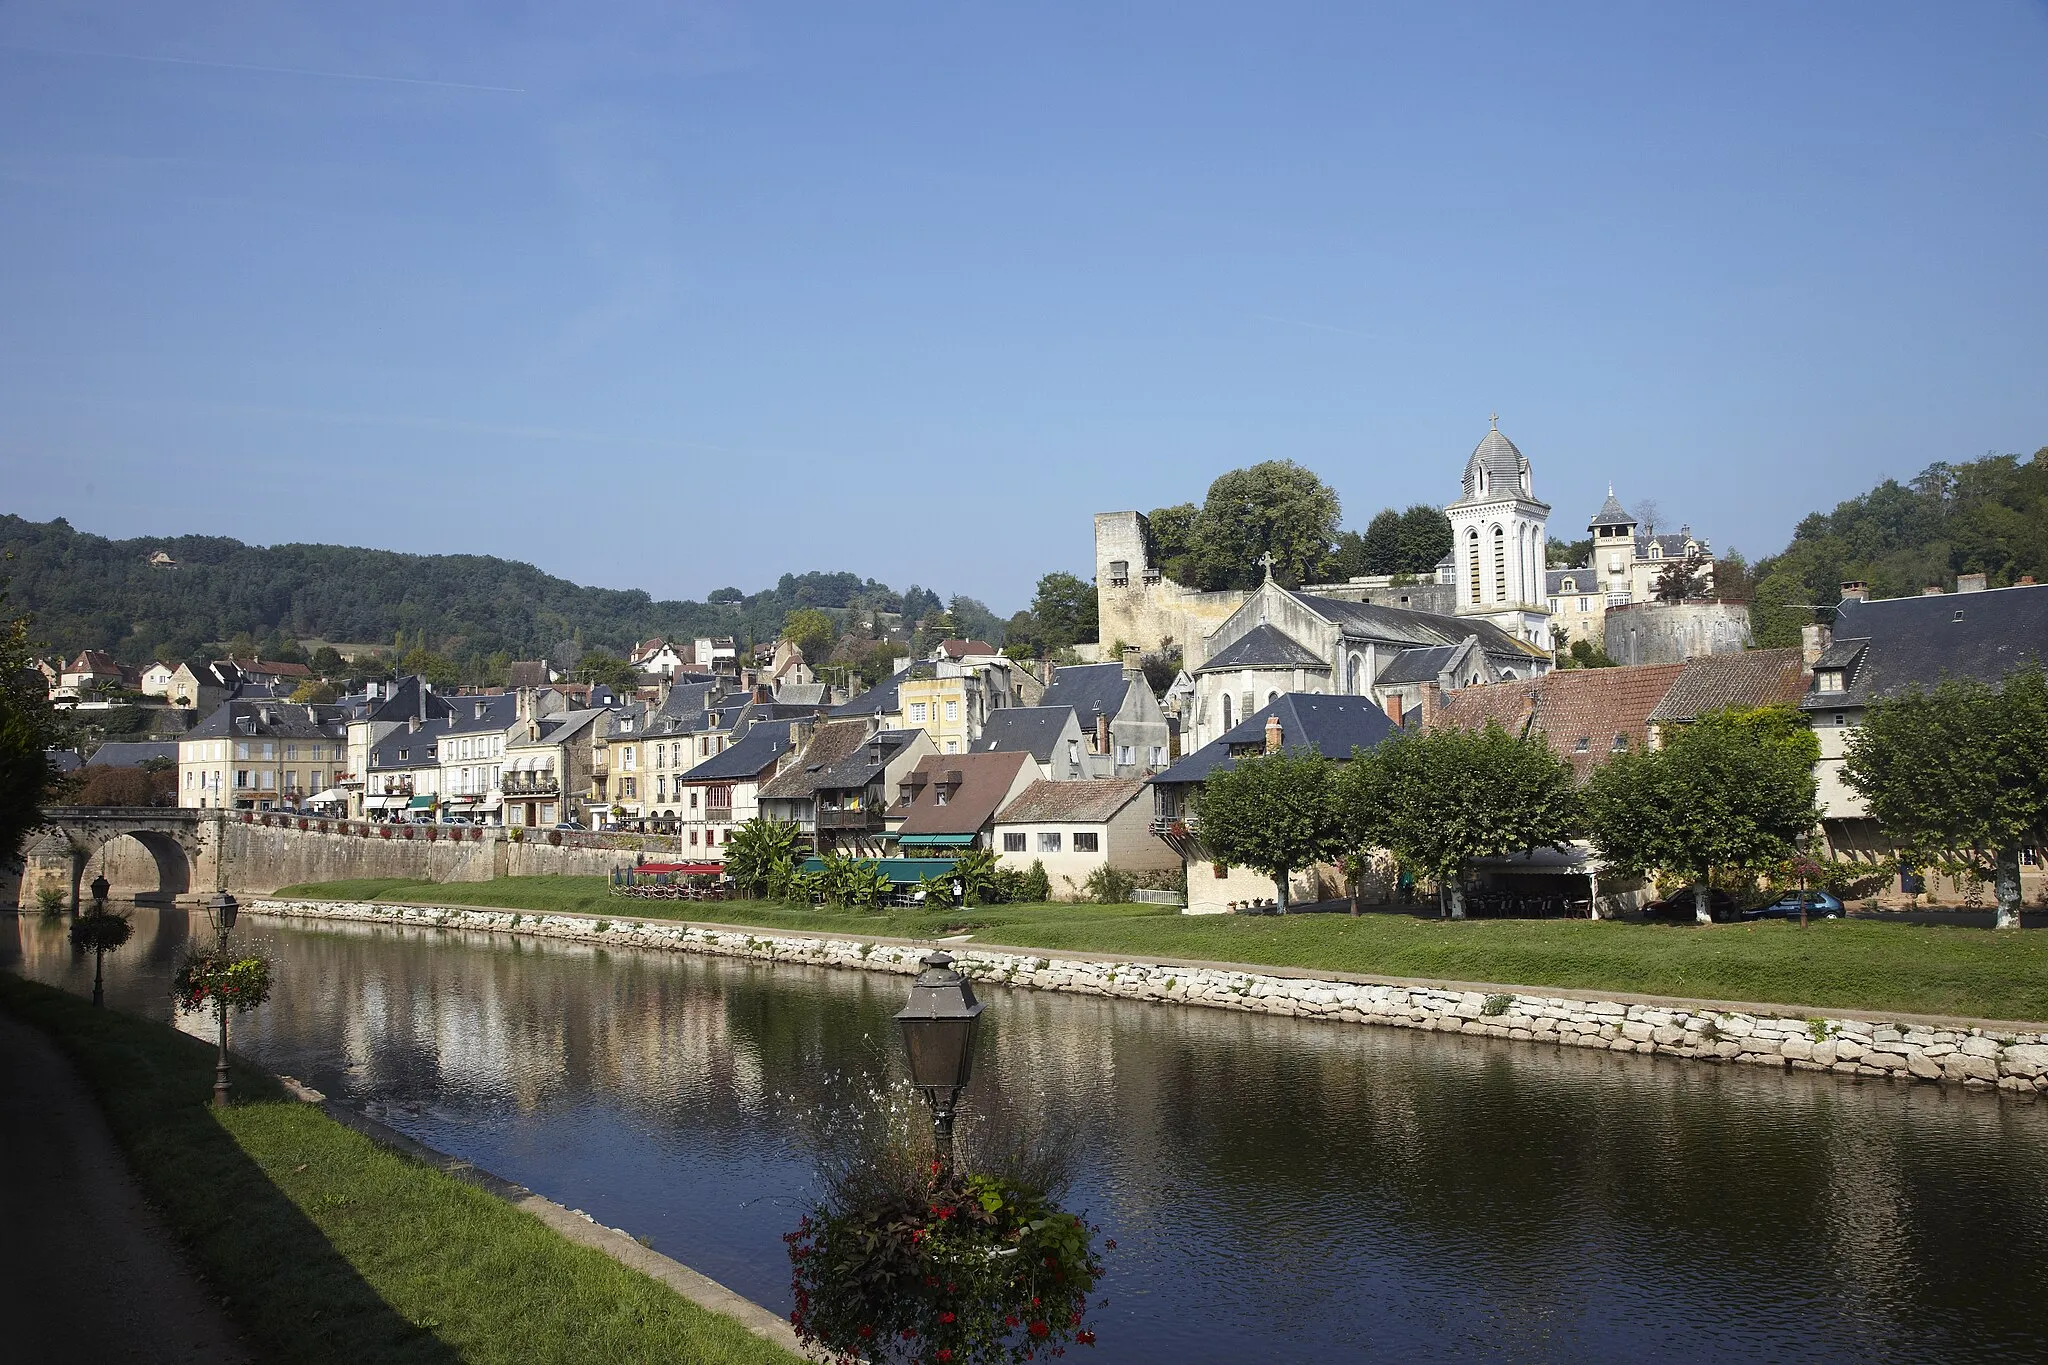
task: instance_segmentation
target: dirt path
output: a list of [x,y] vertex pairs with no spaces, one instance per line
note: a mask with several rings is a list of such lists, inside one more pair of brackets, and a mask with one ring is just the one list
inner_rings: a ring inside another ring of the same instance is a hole
[[247,1362],[255,1359],[141,1194],[86,1083],[41,1031],[0,1015],[0,1315],[7,1359],[20,1361],[139,1362]]

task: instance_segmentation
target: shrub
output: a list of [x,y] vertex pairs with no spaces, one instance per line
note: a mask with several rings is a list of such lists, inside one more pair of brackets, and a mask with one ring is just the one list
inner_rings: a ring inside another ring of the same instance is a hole
[[1495,1017],[1504,1015],[1513,1003],[1513,997],[1506,994],[1492,994],[1487,996],[1482,1007],[1482,1014],[1487,1017]]
[[61,888],[48,884],[43,884],[37,889],[36,896],[38,905],[44,914],[53,915],[61,913],[66,907],[67,896]]
[[1100,904],[1119,904],[1128,903],[1136,886],[1136,877],[1105,864],[1096,868],[1084,882],[1082,888],[1091,900]]
[[508,838],[510,842],[516,844],[523,843],[524,839],[524,827],[515,825],[511,827]]
[[557,830],[550,830],[547,835],[547,843],[552,847],[559,847],[563,842],[563,835],[561,831]]

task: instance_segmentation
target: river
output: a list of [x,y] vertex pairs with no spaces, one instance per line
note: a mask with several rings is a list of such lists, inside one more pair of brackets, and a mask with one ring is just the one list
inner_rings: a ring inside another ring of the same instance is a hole
[[[1929,1086],[1904,1086],[990,987],[969,1113],[1056,1113],[1079,1130],[1082,1156],[1072,1196],[1111,1237],[1098,1357],[1137,1362],[1420,1360],[1609,1361],[1982,1361],[2048,1358],[2048,1299],[2038,1281],[2048,1250],[2048,1104]],[[245,915],[236,937],[277,959],[273,1001],[237,1025],[236,1049],[418,1137],[631,1233],[779,1312],[789,1307],[783,1243],[812,1184],[794,1113],[821,1100],[826,1075],[901,1076],[890,1023],[909,983],[903,977],[385,926],[308,926]],[[110,1004],[159,1019],[174,1017],[166,985],[195,915],[139,909],[132,943],[107,959]],[[89,993],[92,961],[73,958],[62,922],[27,914],[0,919],[0,968]]]

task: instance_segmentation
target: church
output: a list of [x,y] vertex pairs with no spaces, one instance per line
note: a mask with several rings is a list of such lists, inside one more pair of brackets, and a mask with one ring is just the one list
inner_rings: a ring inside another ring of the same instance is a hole
[[1454,610],[1444,614],[1285,588],[1270,577],[1202,638],[1175,690],[1184,693],[1182,752],[1210,743],[1278,695],[1303,692],[1370,696],[1396,721],[1415,711],[1430,712],[1444,693],[1471,686],[1536,676],[1552,669],[1545,565],[1549,506],[1536,499],[1529,460],[1497,427],[1497,418],[1466,464],[1461,495],[1444,509],[1453,527]]

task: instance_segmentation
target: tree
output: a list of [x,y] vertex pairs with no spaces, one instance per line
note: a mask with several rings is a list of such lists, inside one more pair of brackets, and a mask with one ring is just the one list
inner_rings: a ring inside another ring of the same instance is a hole
[[1340,852],[1342,828],[1329,761],[1311,750],[1297,750],[1238,758],[1231,767],[1213,771],[1193,802],[1201,844],[1220,861],[1257,870],[1274,879],[1281,914],[1289,907],[1289,874]]
[[332,678],[340,675],[345,666],[338,650],[331,646],[323,645],[314,651],[310,658],[309,665],[314,673],[323,678]]
[[1706,592],[1708,573],[1704,561],[1696,557],[1689,557],[1668,561],[1653,584],[1654,598],[1660,602],[1676,604],[1702,596]]
[[1551,568],[1581,567],[1590,564],[1593,550],[1593,541],[1591,536],[1568,542],[1551,535],[1547,541],[1547,566]]
[[1427,575],[1453,550],[1453,534],[1448,517],[1439,508],[1426,504],[1414,504],[1400,515],[1400,554],[1398,564],[1387,572]]
[[75,788],[69,799],[75,805],[106,807],[168,807],[177,805],[177,775],[175,769],[151,771],[138,767],[87,766],[78,774]]
[[452,660],[427,650],[424,646],[416,645],[402,657],[396,667],[399,675],[416,675],[424,678],[435,687],[454,687],[460,682],[460,671]]
[[585,652],[577,664],[573,675],[578,682],[624,689],[633,689],[639,687],[639,673],[629,661],[600,649],[594,649]]
[[1637,522],[1639,533],[1645,537],[1653,537],[1660,522],[1661,508],[1656,500],[1647,498],[1640,501],[1630,510]]
[[1400,513],[1389,507],[1376,514],[1367,527],[1360,544],[1361,574],[1391,574],[1400,571],[1405,559],[1403,539],[1403,519]]
[[301,682],[290,695],[290,700],[297,703],[318,704],[332,704],[336,699],[337,694],[333,685],[321,678],[309,678]]
[[818,608],[802,608],[786,614],[781,629],[781,637],[789,641],[802,651],[806,660],[814,664],[822,664],[829,659],[836,632],[836,623],[828,613]]
[[714,605],[737,605],[745,600],[746,594],[737,588],[728,586],[715,589],[707,595],[707,602]]
[[1044,575],[1038,582],[1031,609],[1035,642],[1048,652],[1068,648],[1080,642],[1096,640],[1098,633],[1098,603],[1094,586],[1072,574],[1057,571]]
[[1597,646],[1586,640],[1572,642],[1567,652],[1568,663],[1563,666],[1579,668],[1605,668],[1618,666],[1616,661],[1601,646]]
[[799,861],[797,855],[800,833],[796,824],[755,817],[736,827],[728,838],[724,860],[726,872],[745,895],[758,896],[771,884],[779,865],[793,865]]
[[1545,846],[1561,849],[1580,829],[1580,808],[1570,769],[1540,737],[1516,737],[1490,722],[1483,731],[1444,729],[1396,736],[1371,750],[1357,750],[1339,778],[1347,851],[1386,848],[1412,868],[1433,878],[1448,899],[1450,918],[1465,919],[1463,888],[1473,859],[1510,856]]
[[1328,557],[1342,511],[1338,496],[1312,472],[1289,461],[1266,461],[1248,468],[1230,471],[1213,481],[1194,526],[1190,560],[1195,586],[1208,590],[1256,587],[1263,577],[1262,556],[1271,554],[1275,576],[1294,586],[1309,580]]
[[1786,860],[1816,825],[1814,764],[1820,755],[1816,739],[1795,710],[1780,706],[1710,713],[1677,730],[1661,749],[1620,754],[1597,768],[1585,795],[1590,836],[1609,868],[1640,875],[1683,874],[1694,884],[1696,920],[1710,923],[1709,886],[1714,868],[1749,870]]
[[1753,593],[1749,611],[1752,634],[1759,648],[1789,648],[1801,645],[1804,626],[1819,619],[1806,605],[1816,601],[1798,579],[1784,572],[1771,572],[1758,583]]
[[[29,617],[0,618],[0,867],[13,863],[27,834],[42,822],[41,805],[55,775],[45,754],[57,735],[56,721],[41,676],[33,671]],[[6,580],[0,578],[0,601],[5,601]]]
[[1996,688],[1977,680],[1948,679],[1929,692],[1916,689],[1871,702],[1850,741],[1842,776],[1861,795],[1905,859],[1991,880],[1996,891],[1998,928],[2019,927],[2020,849],[2048,847],[2048,780],[2044,780],[2040,757],[2048,751],[2048,682],[2037,661],[2010,675]]

